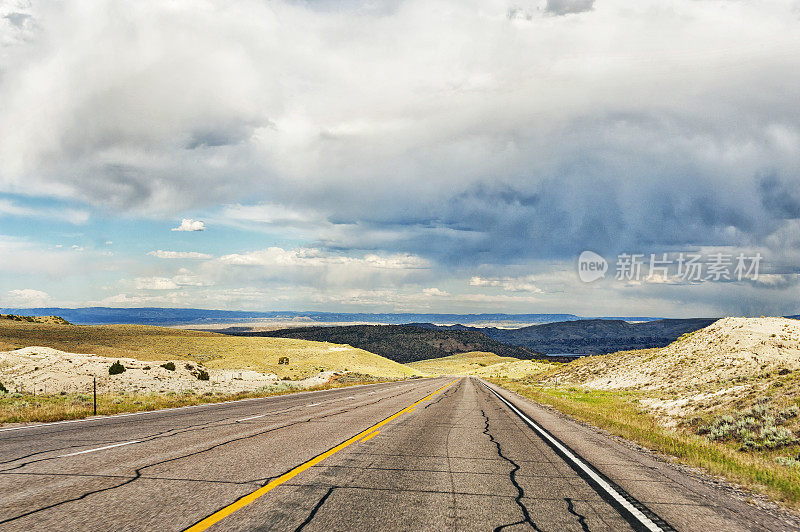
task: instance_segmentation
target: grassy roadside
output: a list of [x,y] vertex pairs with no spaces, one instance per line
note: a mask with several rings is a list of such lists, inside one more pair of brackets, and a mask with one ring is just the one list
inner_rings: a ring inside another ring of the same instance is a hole
[[[253,391],[230,394],[211,393],[199,394],[189,391],[184,393],[110,394],[97,394],[97,415],[109,415],[222,402],[243,399],[275,396],[304,391],[326,390],[364,384],[395,381],[399,379],[367,379],[345,378],[314,387],[301,388],[287,382]],[[38,395],[14,393],[0,394],[0,425],[8,423],[50,422],[84,418],[93,416],[93,398],[91,394],[48,395]]]
[[[370,352],[344,345],[284,338],[230,336],[209,332],[140,325],[69,325],[0,319],[0,352],[35,346],[48,347],[70,353],[88,353],[111,358],[131,358],[141,361],[182,361],[200,363],[210,370],[250,370],[262,373],[274,373],[280,378],[298,380],[314,376],[324,370],[340,372],[354,371],[393,378],[402,378],[420,374],[416,371],[399,363]],[[280,358],[288,358],[289,362],[281,365]]]
[[[744,452],[727,443],[719,443],[681,429],[670,429],[663,426],[653,417],[637,406],[638,396],[635,392],[590,390],[571,388],[543,387],[506,379],[487,379],[492,382],[542,404],[548,405],[576,419],[586,422],[649,448],[674,457],[683,464],[704,469],[713,475],[721,476],[785,504],[795,510],[800,509],[800,466],[787,467],[774,462],[772,452]],[[796,456],[799,449],[796,445],[782,452],[793,451]]]

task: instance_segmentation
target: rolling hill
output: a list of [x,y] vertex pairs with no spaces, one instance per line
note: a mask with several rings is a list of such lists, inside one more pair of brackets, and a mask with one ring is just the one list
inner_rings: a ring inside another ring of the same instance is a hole
[[717,318],[694,318],[690,319],[665,319],[632,323],[621,320],[600,319],[564,321],[531,326],[516,329],[484,328],[469,327],[464,325],[446,326],[438,326],[431,324],[415,324],[415,326],[436,330],[480,332],[497,341],[505,344],[522,346],[538,352],[555,353],[602,354],[626,350],[664,347],[686,333],[701,329],[715,322]]
[[405,363],[474,351],[490,352],[500,356],[507,356],[522,359],[544,358],[542,354],[528,348],[508,345],[492,339],[481,332],[472,330],[462,331],[430,329],[405,325],[356,325],[333,327],[304,327],[269,331],[247,332],[230,332],[231,335],[286,338],[330,342],[340,344],[346,344],[378,354],[396,362]]
[[[137,359],[142,361],[183,360],[200,362],[210,369],[227,369],[248,370],[276,374],[279,378],[302,379],[316,375],[323,371],[354,372],[380,377],[401,378],[419,375],[417,371],[375,354],[353,347],[298,339],[237,337],[209,332],[165,328],[141,325],[105,325],[97,326],[39,323],[2,319],[0,323],[0,352],[35,346],[47,347],[71,353],[89,353],[108,357]],[[279,364],[280,357],[288,357],[288,364]]]
[[520,378],[548,372],[560,366],[560,364],[541,360],[521,360],[511,357],[501,357],[492,353],[480,352],[468,352],[445,357],[414,362],[406,365],[410,367],[430,375],[474,375],[487,378]]
[[467,352],[439,358],[418,361],[407,364],[408,366],[424,373],[435,375],[465,375],[472,374],[473,371],[483,368],[506,362],[516,362],[520,360],[512,357],[502,357],[493,353],[481,352]]

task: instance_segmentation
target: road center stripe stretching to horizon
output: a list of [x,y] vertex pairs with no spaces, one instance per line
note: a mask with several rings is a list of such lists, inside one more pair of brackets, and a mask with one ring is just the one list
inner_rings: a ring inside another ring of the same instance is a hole
[[448,383],[428,395],[363,431],[321,454],[297,466],[291,470],[276,478],[260,488],[243,497],[187,528],[184,532],[198,532],[206,530],[226,517],[247,506],[277,487],[324,460],[363,438],[363,442],[378,434],[377,429],[385,425],[405,413],[413,411],[415,406],[430,399],[444,389],[461,380],[460,378]]

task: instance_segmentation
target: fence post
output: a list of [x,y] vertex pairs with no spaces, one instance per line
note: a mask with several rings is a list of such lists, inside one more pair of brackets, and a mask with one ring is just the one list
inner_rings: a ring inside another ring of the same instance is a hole
[[93,376],[93,412],[96,417],[97,414],[97,395],[96,380],[96,376]]

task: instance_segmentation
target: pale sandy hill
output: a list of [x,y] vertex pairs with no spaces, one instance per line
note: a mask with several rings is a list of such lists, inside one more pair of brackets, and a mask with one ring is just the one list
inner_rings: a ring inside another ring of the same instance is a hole
[[[199,393],[210,391],[228,393],[253,390],[268,385],[273,385],[280,382],[275,374],[267,374],[250,371],[210,370],[195,362],[183,360],[173,361],[176,369],[172,370],[161,367],[168,360],[156,361],[142,361],[130,358],[109,358],[96,355],[70,353],[46,347],[30,347],[19,350],[0,352],[0,380],[9,391],[20,391],[52,394],[57,393],[84,393],[91,390],[93,377],[97,377],[98,393],[167,392],[179,392],[191,389]],[[109,375],[109,367],[118,360],[126,369],[122,374]],[[211,378],[207,381],[197,379],[201,370],[206,370]],[[298,381],[299,386],[318,384],[319,379],[308,382]]]
[[772,373],[800,370],[800,321],[783,318],[724,318],[705,328],[684,336],[665,348],[624,352],[585,358],[568,364],[560,371],[554,372],[549,381],[555,383],[574,383],[597,389],[676,389],[705,388],[725,385]]
[[530,375],[526,380],[545,386],[576,386],[599,390],[631,390],[637,394],[639,405],[653,413],[668,427],[695,416],[707,416],[710,412],[738,410],[757,404],[781,409],[796,403],[800,388],[800,321],[782,318],[724,318],[705,328],[686,335],[664,348],[622,352],[579,359],[543,375]]
[[[66,325],[0,320],[0,350],[11,350],[33,346],[43,346],[70,353],[89,353],[110,358],[127,358],[143,361],[183,360],[203,364],[211,370],[246,370],[298,380],[317,376],[320,372],[354,372],[385,378],[404,378],[421,375],[420,372],[370,352],[344,345],[295,339],[228,336],[216,333],[137,325],[114,325],[94,326]],[[279,364],[283,357],[288,357],[288,364]]]

